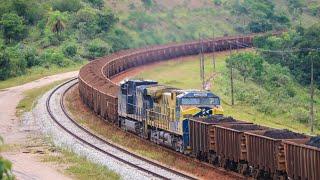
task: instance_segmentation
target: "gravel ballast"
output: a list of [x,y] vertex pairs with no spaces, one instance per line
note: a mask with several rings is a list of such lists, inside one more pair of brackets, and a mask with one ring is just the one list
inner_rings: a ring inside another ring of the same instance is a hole
[[[81,156],[85,157],[89,160],[93,162],[107,167],[111,170],[117,173],[124,179],[157,179],[152,175],[130,166],[103,153],[83,143],[72,136],[61,128],[52,120],[47,111],[46,106],[46,101],[51,91],[49,91],[39,99],[37,104],[33,111],[33,116],[34,120],[38,123],[41,128],[41,131],[47,135],[52,139],[54,144],[60,147],[68,149]],[[66,117],[62,110],[60,106],[60,100],[61,96],[66,89],[77,81],[73,81],[58,89],[53,95],[49,103],[52,111],[54,115],[59,121],[62,125],[72,132],[75,133],[83,139],[93,144],[106,151],[133,163],[140,166],[157,173],[170,179],[184,179],[177,175],[148,163],[137,158],[131,156],[117,149],[110,146],[95,138],[89,134],[85,132],[75,125]],[[30,119],[30,116],[25,117]]]

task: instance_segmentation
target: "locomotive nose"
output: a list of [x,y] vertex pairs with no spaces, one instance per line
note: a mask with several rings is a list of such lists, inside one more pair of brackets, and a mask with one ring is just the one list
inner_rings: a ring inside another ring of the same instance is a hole
[[197,107],[200,109],[199,113],[195,114],[196,117],[203,117],[207,116],[212,115],[213,111],[214,110],[210,107]]

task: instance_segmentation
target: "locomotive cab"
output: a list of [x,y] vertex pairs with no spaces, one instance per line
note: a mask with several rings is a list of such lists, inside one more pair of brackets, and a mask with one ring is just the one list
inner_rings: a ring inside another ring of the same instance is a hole
[[178,96],[177,97],[178,101],[177,102],[177,106],[180,107],[181,120],[189,117],[205,117],[215,115],[222,116],[223,114],[223,110],[220,103],[220,98],[211,92],[207,91],[187,90],[186,91]]

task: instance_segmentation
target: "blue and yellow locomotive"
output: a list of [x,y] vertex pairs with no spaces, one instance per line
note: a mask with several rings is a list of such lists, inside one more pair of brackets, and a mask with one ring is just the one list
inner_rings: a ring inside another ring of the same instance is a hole
[[189,128],[188,117],[223,116],[223,110],[220,104],[220,98],[211,92],[207,91],[191,90],[184,90],[164,85],[160,85],[156,81],[146,80],[127,80],[120,84],[121,89],[118,98],[118,109],[120,124],[121,127],[126,130],[137,134],[154,142],[174,149],[177,151],[183,152],[188,149],[189,141]]

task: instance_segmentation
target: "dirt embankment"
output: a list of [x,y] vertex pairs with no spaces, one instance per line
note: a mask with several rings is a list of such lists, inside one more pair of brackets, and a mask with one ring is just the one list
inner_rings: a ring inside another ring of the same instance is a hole
[[42,140],[42,136],[38,130],[36,122],[21,122],[17,116],[16,118],[16,106],[18,105],[19,101],[23,99],[23,92],[35,88],[44,86],[56,81],[78,76],[78,71],[65,73],[46,77],[23,85],[10,88],[0,91],[0,134],[3,138],[8,148],[6,152],[1,153],[1,155],[13,162],[13,172],[17,179],[53,179],[51,180],[60,179],[71,179],[59,172],[56,168],[49,164],[41,162],[39,156],[44,153],[44,149],[48,148],[46,143]]

